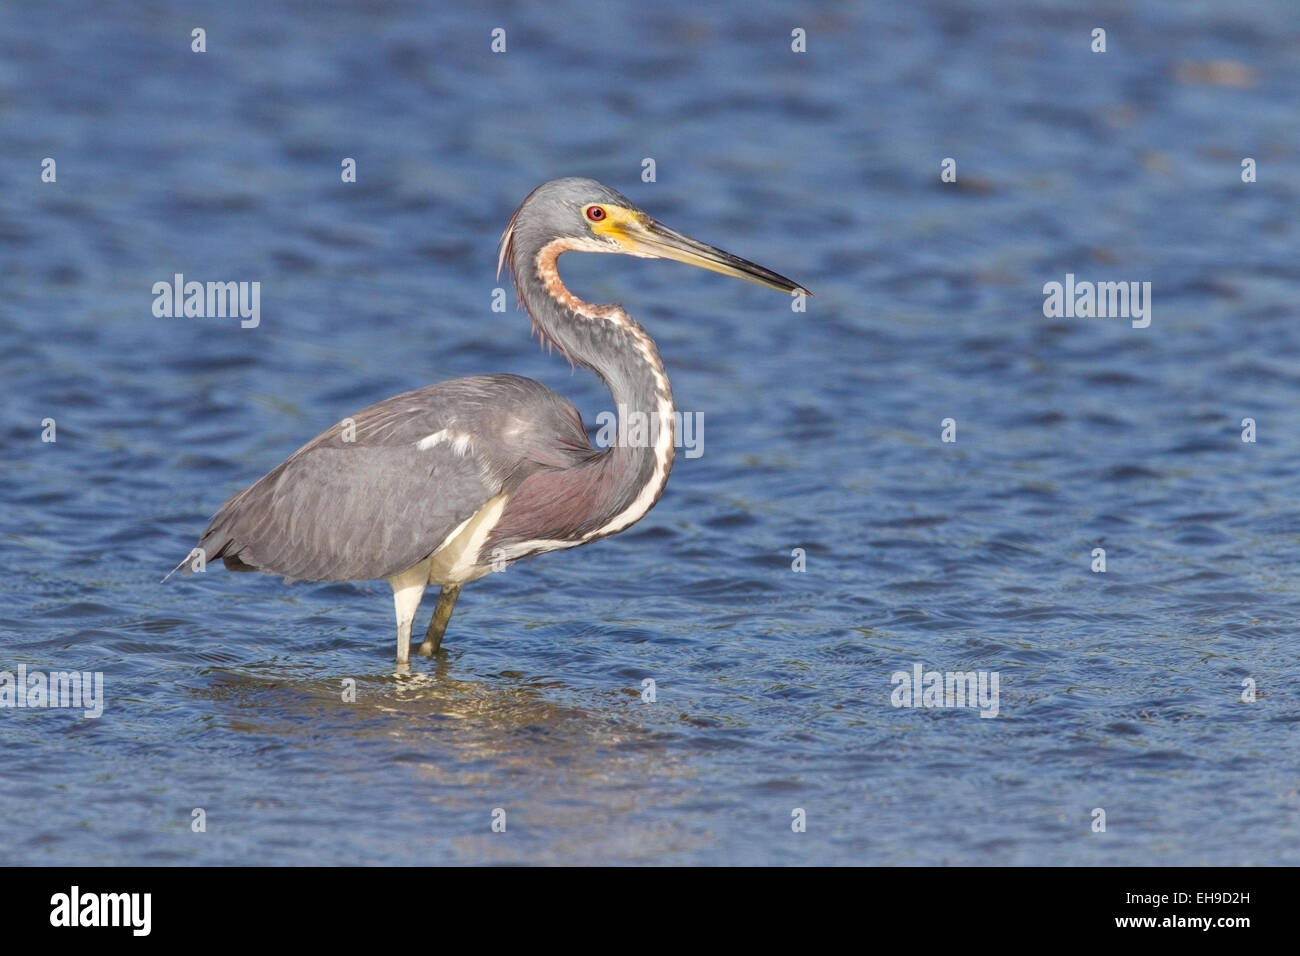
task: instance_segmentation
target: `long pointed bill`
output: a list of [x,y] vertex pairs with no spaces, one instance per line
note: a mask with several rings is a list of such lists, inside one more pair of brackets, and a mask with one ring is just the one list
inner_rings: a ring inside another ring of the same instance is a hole
[[646,216],[643,221],[626,223],[621,231],[620,242],[633,254],[645,257],[667,258],[790,293],[800,292],[806,295],[812,295],[796,282],[749,261],[683,235]]

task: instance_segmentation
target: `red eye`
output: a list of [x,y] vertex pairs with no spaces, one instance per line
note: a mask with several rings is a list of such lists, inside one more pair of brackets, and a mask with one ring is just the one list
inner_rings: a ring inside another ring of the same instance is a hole
[[595,223],[606,219],[606,212],[602,207],[593,205],[587,208],[586,213],[587,218]]

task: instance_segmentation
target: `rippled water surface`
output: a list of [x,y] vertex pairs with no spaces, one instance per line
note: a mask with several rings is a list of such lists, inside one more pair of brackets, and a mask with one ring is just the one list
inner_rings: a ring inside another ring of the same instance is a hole
[[[413,3],[343,4],[6,4],[0,14],[0,669],[103,671],[107,704],[99,720],[53,710],[1,710],[0,861],[73,863],[1300,863],[1298,372],[1296,117],[1300,23],[1290,2],[1116,4],[1084,17],[1064,3],[942,3],[903,4],[485,4],[455,15]],[[661,503],[633,530],[589,547],[540,557],[466,588],[441,655],[394,675],[391,595],[385,583],[299,584],[220,570],[159,584],[222,501],[328,425],[384,396],[459,375],[512,370],[571,396],[590,423],[611,401],[594,378],[537,349],[522,313],[491,311],[497,235],[532,186],[563,174],[598,177],[673,226],[797,278],[816,293],[801,315],[780,294],[667,262],[566,256],[565,278],[588,299],[623,302],[659,340],[680,408],[704,415],[704,455],[680,459]],[[261,321],[153,318],[151,286],[173,276],[262,282]],[[1000,713],[891,707],[891,674],[914,666],[999,673]],[[1152,322],[1043,317],[1043,283],[1079,279],[1152,282]],[[1108,53],[1089,52],[1089,31],[1107,28]],[[957,159],[958,183],[939,183],[942,158]],[[357,159],[358,182],[340,183],[341,158]],[[489,52],[492,28],[507,30],[507,53]],[[1258,161],[1258,183],[1240,181],[1244,156]],[[207,53],[189,51],[193,27],[207,30]],[[808,53],[790,52],[793,28],[807,30]],[[45,156],[57,160],[57,183],[39,181]],[[1242,443],[1242,418],[1255,419],[1259,441]],[[791,832],[792,809],[807,811],[807,833]]]

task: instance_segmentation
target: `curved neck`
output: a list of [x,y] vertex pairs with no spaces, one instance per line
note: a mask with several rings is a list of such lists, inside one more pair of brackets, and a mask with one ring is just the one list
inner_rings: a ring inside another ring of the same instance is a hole
[[519,296],[543,342],[556,349],[572,363],[592,369],[609,388],[615,403],[616,428],[605,427],[609,420],[602,415],[599,443],[607,446],[604,452],[580,467],[585,474],[579,479],[590,484],[594,499],[579,534],[584,541],[618,532],[641,518],[660,497],[673,463],[675,427],[671,388],[659,351],[647,332],[619,306],[588,303],[571,293],[560,279],[556,259],[567,250],[608,252],[608,247],[579,240],[550,240],[531,247],[525,242],[512,242],[509,254]]
[[671,388],[657,347],[643,327],[619,306],[588,303],[570,292],[559,276],[556,260],[564,251],[608,251],[602,244],[586,245],[578,241],[553,240],[534,250],[518,249],[514,272],[520,298],[544,344],[557,349],[569,362],[590,368],[606,383],[617,405],[648,414],[672,406]]

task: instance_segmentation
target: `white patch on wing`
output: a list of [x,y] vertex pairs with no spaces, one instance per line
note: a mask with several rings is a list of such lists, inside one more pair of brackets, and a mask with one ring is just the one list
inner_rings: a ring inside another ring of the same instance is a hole
[[523,437],[526,433],[527,427],[525,422],[517,418],[512,418],[509,425],[503,430],[503,438],[509,441],[514,441]]
[[469,433],[458,432],[452,429],[446,428],[420,439],[415,446],[420,450],[429,450],[444,443],[450,446],[453,453],[462,457],[468,454],[472,446],[472,437]]

